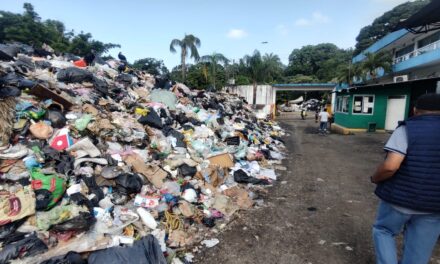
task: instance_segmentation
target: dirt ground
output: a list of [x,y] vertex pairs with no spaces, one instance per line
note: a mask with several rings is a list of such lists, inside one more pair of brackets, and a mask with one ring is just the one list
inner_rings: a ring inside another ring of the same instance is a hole
[[[322,136],[317,134],[317,127],[311,115],[303,122],[295,112],[281,118],[280,122],[289,134],[285,139],[290,154],[283,164],[288,168],[269,191],[263,207],[239,213],[238,217],[217,238],[221,241],[216,247],[204,250],[196,256],[196,263],[269,263],[286,264],[333,263],[338,264],[375,263],[374,254],[371,236],[371,226],[374,220],[378,200],[374,194],[374,185],[369,182],[369,178],[377,165],[384,157],[382,148],[390,134],[371,134],[363,133],[347,136],[333,134]],[[440,250],[436,246],[435,255],[430,263],[440,263]]]

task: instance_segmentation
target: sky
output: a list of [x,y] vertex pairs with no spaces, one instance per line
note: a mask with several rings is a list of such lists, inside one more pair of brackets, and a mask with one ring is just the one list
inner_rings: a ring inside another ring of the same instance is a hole
[[288,64],[288,57],[292,50],[300,48],[305,45],[312,45],[322,43],[333,43],[342,48],[354,47],[356,38],[361,28],[372,23],[375,18],[406,0],[231,0],[88,0],[0,0],[0,9],[16,13],[23,13],[23,2],[30,2],[42,19],[55,19],[63,22],[68,30],[90,32],[94,38],[103,42],[120,44],[121,48],[112,49],[109,53],[115,57],[120,50],[130,62],[147,57],[161,59],[170,70],[180,63],[180,54],[169,53],[169,45],[173,38],[182,39],[185,34],[193,34],[201,40],[200,55],[209,55],[215,52],[223,54],[232,61],[241,58],[257,49],[262,53],[273,53],[278,55],[284,64]]

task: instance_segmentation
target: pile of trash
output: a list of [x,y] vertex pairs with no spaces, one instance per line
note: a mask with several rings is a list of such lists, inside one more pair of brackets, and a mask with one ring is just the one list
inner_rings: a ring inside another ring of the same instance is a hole
[[284,157],[283,131],[276,123],[256,118],[250,106],[235,95],[192,90],[180,83],[175,83],[127,67],[124,61],[115,60],[103,61],[98,57],[84,67],[76,67],[79,58],[69,54],[57,55],[48,47],[38,50],[22,44],[0,44],[0,263],[190,263],[193,255],[202,246],[211,247],[220,242],[214,237],[224,228],[235,212],[263,202],[260,196],[278,178],[275,169]]

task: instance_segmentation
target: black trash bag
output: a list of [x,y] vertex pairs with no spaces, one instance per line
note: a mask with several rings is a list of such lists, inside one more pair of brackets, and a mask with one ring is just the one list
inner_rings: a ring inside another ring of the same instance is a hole
[[93,83],[95,90],[96,90],[104,95],[109,95],[109,87],[108,83],[104,80],[96,77],[93,78]]
[[25,218],[0,226],[0,242],[2,242],[7,239],[10,235],[14,233],[17,229],[19,227],[26,221],[26,218]]
[[129,74],[123,73],[119,74],[116,78],[116,81],[128,84],[131,84],[133,80],[133,76]]
[[179,170],[182,176],[186,177],[187,176],[193,177],[197,172],[197,168],[196,167],[192,167],[186,164],[182,164],[179,168]]
[[215,225],[215,218],[211,217],[213,218],[204,217],[202,220],[202,223],[206,226],[210,228],[214,227]]
[[259,179],[252,177],[248,176],[245,171],[244,171],[240,169],[234,172],[234,180],[238,183],[247,183],[263,185],[268,185],[270,184],[269,181],[268,181],[264,179]]
[[0,99],[3,99],[9,97],[19,97],[21,94],[21,90],[15,87],[8,86],[6,87],[0,87]]
[[166,260],[161,250],[159,243],[156,238],[152,235],[148,235],[140,240],[134,242],[132,246],[114,247],[94,252],[89,256],[88,261],[89,264],[119,264],[123,263],[138,264],[167,264]]
[[87,261],[83,259],[82,258],[80,254],[76,252],[70,251],[65,256],[61,256],[55,257],[40,263],[41,264],[87,264]]
[[79,212],[81,213],[77,216],[67,221],[60,224],[55,225],[50,228],[51,231],[60,232],[72,231],[81,232],[88,231],[93,225],[96,221],[96,220],[93,215],[89,212],[88,213],[84,212]]
[[233,137],[229,137],[224,140],[227,144],[228,145],[240,145],[240,138],[239,136],[235,136]]
[[43,189],[39,189],[34,191],[36,200],[36,210],[39,211],[45,211],[48,207],[52,200],[52,193],[48,190]]
[[74,193],[69,196],[71,202],[79,206],[85,206],[90,210],[88,211],[93,212],[93,208],[94,206],[92,202],[86,198],[83,194],[79,193]]
[[20,49],[17,45],[5,44],[0,44],[0,60],[6,61],[10,61],[14,59],[20,51]]
[[32,60],[31,58],[23,56],[19,56],[19,58],[14,62],[13,66],[14,68],[20,70],[18,71],[24,72],[35,71],[35,65]]
[[7,263],[11,260],[15,259],[20,258],[30,257],[35,255],[40,254],[48,250],[48,248],[44,242],[37,237],[35,233],[34,233],[21,240],[11,244],[4,246],[0,253],[0,263]]
[[66,125],[66,119],[64,115],[61,112],[53,110],[50,110],[46,112],[46,119],[50,121],[52,127],[61,129],[62,128]]
[[154,128],[158,129],[162,129],[163,127],[162,121],[161,119],[155,110],[151,108],[149,108],[149,113],[145,116],[143,116],[137,120],[137,121],[143,125],[147,125]]
[[89,190],[89,194],[93,194],[91,200],[90,200],[93,205],[94,206],[98,206],[100,199],[101,201],[104,197],[105,196],[103,191],[98,185],[96,182],[95,177],[92,176],[90,177],[84,175],[82,178]]
[[69,67],[65,69],[61,69],[57,74],[57,80],[63,82],[68,83],[74,83],[89,82],[93,82],[94,78],[93,74],[90,72],[86,70],[75,67]]
[[34,86],[35,86],[35,82],[27,79],[22,76],[15,73],[10,73],[0,78],[0,85],[10,86],[14,86],[20,89],[31,88]]
[[50,52],[42,48],[34,48],[34,55],[38,57],[44,57],[51,56],[52,54],[52,52]]
[[47,69],[53,66],[51,64],[49,61],[35,61],[36,68],[37,67],[43,69]]
[[189,120],[187,116],[183,113],[179,113],[175,118],[176,121],[181,125],[183,125],[189,122]]
[[122,187],[124,193],[127,194],[139,193],[141,190],[143,183],[142,179],[139,175],[135,174],[124,173],[122,174],[121,174],[117,177],[115,179],[116,184],[121,188]]

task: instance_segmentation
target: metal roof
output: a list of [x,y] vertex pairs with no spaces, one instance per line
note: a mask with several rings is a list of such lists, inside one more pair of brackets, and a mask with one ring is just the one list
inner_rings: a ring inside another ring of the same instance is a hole
[[413,15],[404,21],[400,22],[397,26],[395,30],[404,28],[411,32],[415,34],[424,33],[428,32],[433,30],[440,29],[440,0],[432,0],[429,4],[424,7],[418,12]]

